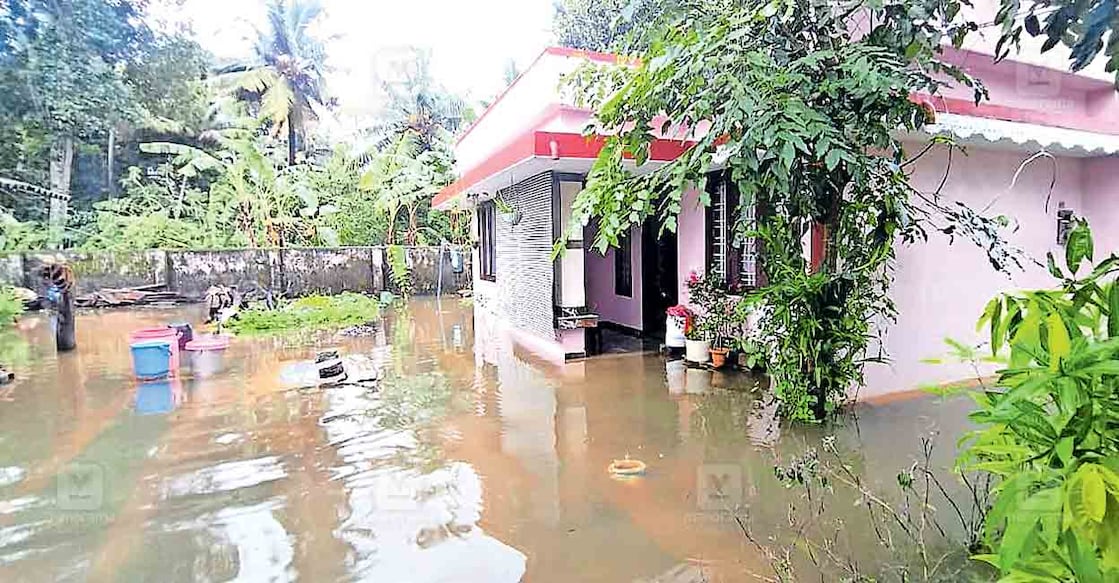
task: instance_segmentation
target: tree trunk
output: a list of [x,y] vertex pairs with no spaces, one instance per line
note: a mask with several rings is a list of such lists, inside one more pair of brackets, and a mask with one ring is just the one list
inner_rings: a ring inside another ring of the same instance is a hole
[[51,192],[49,201],[48,216],[49,241],[52,247],[60,248],[63,241],[63,235],[67,220],[68,206],[71,195],[71,181],[74,151],[74,145],[73,138],[69,136],[55,136],[51,145],[50,156],[50,188]]
[[294,166],[296,161],[297,143],[297,131],[296,133],[294,114],[289,113],[287,122],[288,138],[288,166]]
[[106,184],[110,197],[114,197],[117,191],[114,179],[115,149],[116,145],[116,131],[115,127],[109,127],[106,161]]
[[56,351],[61,352],[73,351],[76,347],[76,341],[74,307],[74,298],[72,290],[67,289],[61,292],[61,296],[57,307],[55,336],[56,342]]

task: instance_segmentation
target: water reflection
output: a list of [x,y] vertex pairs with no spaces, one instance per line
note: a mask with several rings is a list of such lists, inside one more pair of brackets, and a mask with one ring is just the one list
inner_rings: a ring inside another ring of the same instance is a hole
[[[20,334],[27,360],[15,364],[20,380],[9,401],[0,401],[0,580],[194,580],[541,581],[746,581],[766,563],[742,535],[734,516],[744,516],[765,535],[780,536],[791,495],[773,477],[773,465],[836,432],[839,446],[877,485],[885,485],[920,452],[917,436],[939,431],[945,437],[935,463],[948,466],[953,438],[962,426],[963,406],[922,401],[868,407],[840,427],[781,429],[757,379],[688,369],[655,356],[612,356],[560,367],[538,360],[512,343],[498,326],[454,302],[418,301],[389,315],[372,338],[337,338],[314,334],[236,341],[227,354],[228,373],[211,379],[137,385],[129,376],[126,331],[174,320],[200,321],[198,309],[90,313],[80,316],[78,352],[55,358],[47,329],[31,317]],[[322,346],[337,346],[353,363],[378,370],[379,384],[322,386],[300,380],[300,369]],[[606,473],[610,461],[627,455],[647,462],[650,471],[640,479],[617,482]]]

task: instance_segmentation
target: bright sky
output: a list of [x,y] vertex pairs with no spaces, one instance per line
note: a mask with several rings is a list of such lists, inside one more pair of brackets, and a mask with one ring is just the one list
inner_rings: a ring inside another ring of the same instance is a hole
[[[504,86],[503,73],[507,62],[512,58],[522,70],[551,42],[552,0],[321,0],[325,10],[322,25],[324,34],[335,38],[327,43],[331,71],[327,80],[330,94],[338,98],[344,111],[357,115],[374,111],[379,106],[377,73],[399,58],[402,47],[413,46],[431,50],[433,75],[437,81],[473,102],[492,99]],[[263,24],[265,0],[181,0],[181,6],[160,8],[169,20],[190,23],[202,45],[220,58],[233,59],[250,57],[253,26]]]

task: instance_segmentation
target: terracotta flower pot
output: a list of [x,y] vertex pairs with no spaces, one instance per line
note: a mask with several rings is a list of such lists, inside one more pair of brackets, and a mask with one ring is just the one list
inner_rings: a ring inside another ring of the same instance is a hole
[[710,352],[712,364],[715,368],[721,368],[725,365],[729,351],[729,348],[711,348]]

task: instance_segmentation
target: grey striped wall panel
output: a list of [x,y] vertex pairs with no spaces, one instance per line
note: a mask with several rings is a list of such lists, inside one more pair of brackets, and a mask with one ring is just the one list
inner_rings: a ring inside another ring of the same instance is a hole
[[497,285],[499,292],[501,311],[507,320],[515,326],[549,340],[556,340],[553,319],[553,288],[554,274],[551,256],[553,244],[552,172],[544,172],[498,192],[501,198],[521,213],[522,217],[518,225],[512,225],[499,217],[496,224]]

